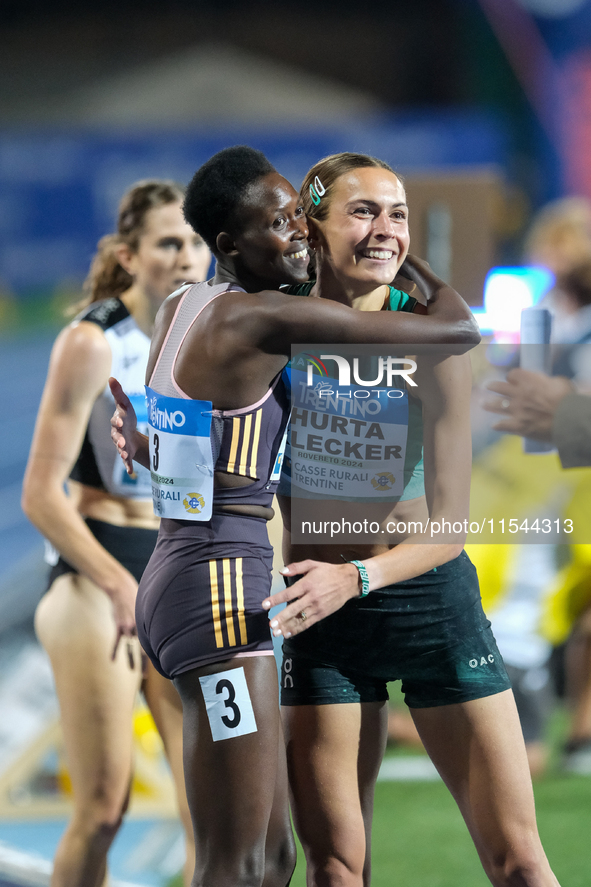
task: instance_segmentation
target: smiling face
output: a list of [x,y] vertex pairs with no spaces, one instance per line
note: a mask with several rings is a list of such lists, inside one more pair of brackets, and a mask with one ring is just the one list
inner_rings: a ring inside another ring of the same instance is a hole
[[240,231],[232,237],[236,253],[237,269],[241,280],[260,289],[268,288],[275,289],[283,283],[300,283],[307,280],[308,256],[308,231],[305,213],[297,193],[287,180],[275,171],[260,178],[248,188],[236,211]]
[[407,254],[409,245],[408,210],[404,188],[394,173],[382,168],[364,167],[347,172],[340,176],[332,187],[328,212],[324,220],[315,220],[310,240],[316,251],[319,274],[329,274],[346,289],[355,289],[392,283]]
[[187,280],[201,281],[205,279],[211,259],[210,251],[200,236],[196,234],[183,218],[181,201],[154,207],[147,212],[136,250],[132,252],[128,247],[124,266],[134,279],[134,283],[143,289],[152,300],[162,301]]

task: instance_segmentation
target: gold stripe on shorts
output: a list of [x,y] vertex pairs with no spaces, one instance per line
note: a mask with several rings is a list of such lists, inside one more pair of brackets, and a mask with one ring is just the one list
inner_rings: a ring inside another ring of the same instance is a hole
[[244,610],[243,574],[242,569],[242,558],[236,558],[236,588],[237,610],[241,645],[247,645],[247,635]]
[[217,560],[209,560],[210,576],[211,596],[213,623],[216,643],[216,647],[220,648],[224,646],[221,624],[219,601],[219,594],[217,572]]
[[250,447],[251,437],[252,414],[248,414],[245,419],[244,428],[243,439],[241,451],[240,463],[238,469],[238,474],[245,476],[247,475],[247,463],[249,447]]
[[223,558],[223,574],[224,596],[226,620],[226,626],[228,637],[229,646],[236,646],[236,640],[234,626],[232,599],[232,589],[231,576],[230,559]]

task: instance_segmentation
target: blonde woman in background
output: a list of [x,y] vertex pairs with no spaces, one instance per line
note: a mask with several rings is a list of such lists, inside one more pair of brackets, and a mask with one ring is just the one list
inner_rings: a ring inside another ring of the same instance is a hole
[[537,213],[530,228],[524,244],[524,252],[528,261],[533,264],[539,264],[549,268],[557,276],[567,273],[575,267],[591,257],[591,201],[583,197],[574,196],[550,202]]
[[143,673],[142,654],[136,635],[134,611],[138,582],[156,541],[158,522],[152,510],[149,472],[128,478],[110,441],[108,420],[115,406],[106,381],[115,371],[123,377],[139,408],[143,398],[143,384],[155,314],[166,297],[186,280],[203,280],[210,264],[210,250],[185,222],[182,213],[183,189],[172,181],[153,180],[136,183],[123,197],[119,210],[117,233],[102,238],[85,286],[89,294],[87,306],[58,337],[53,349],[24,481],[23,511],[57,551],[47,590],[36,611],[37,635],[52,661],[74,801],[73,814],[56,852],[51,887],[100,887],[106,880],[107,853],[127,809],[132,773],[132,715],[137,692],[141,687],[160,733],[173,774],[187,843],[186,882],[190,880],[194,860],[193,840],[182,775],[182,711],[177,691],[150,665]]
[[[503,401],[497,401],[497,410],[505,415],[498,429],[508,431],[506,404],[518,389],[524,403],[531,402],[537,422],[542,414],[539,397],[534,403],[534,381],[539,385],[543,403],[551,394],[555,398],[546,421],[552,427],[552,413],[562,394],[589,393],[591,389],[591,200],[581,196],[572,196],[547,203],[535,216],[525,242],[525,255],[531,263],[546,266],[556,275],[555,285],[544,300],[554,313],[552,339],[554,344],[552,376],[561,377],[553,380],[531,379],[518,369],[509,375],[510,385],[502,382],[490,387],[500,393],[503,389]],[[587,775],[591,774],[591,544],[572,544],[562,551],[562,565],[546,595],[541,623],[544,636],[557,648],[554,660],[564,669],[564,689],[570,709],[569,724],[563,750],[562,767],[568,771]],[[581,466],[580,450],[573,454],[568,450],[576,441],[576,430],[583,414],[578,403],[571,402],[570,410],[565,413],[566,401],[559,416],[560,440],[556,437],[563,467]],[[588,517],[589,477],[580,472],[578,487],[562,513],[576,516],[579,538],[588,538]],[[564,563],[565,550],[569,559]]]

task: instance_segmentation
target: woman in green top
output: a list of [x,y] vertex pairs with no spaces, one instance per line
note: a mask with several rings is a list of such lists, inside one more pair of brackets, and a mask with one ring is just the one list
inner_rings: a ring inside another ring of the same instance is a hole
[[[481,605],[476,573],[463,549],[468,511],[471,454],[469,414],[471,379],[468,355],[449,356],[417,349],[414,386],[410,385],[407,450],[420,434],[424,450],[424,496],[417,486],[418,461],[398,485],[398,495],[389,503],[381,501],[375,506],[379,529],[372,540],[293,545],[289,522],[297,517],[283,497],[285,577],[298,581],[262,604],[267,608],[286,601],[287,607],[270,621],[275,636],[284,635],[282,700],[294,821],[306,854],[308,887],[361,887],[370,883],[370,838],[374,787],[386,741],[386,682],[402,678],[402,688],[423,743],[458,804],[491,882],[497,887],[557,887],[538,836],[528,764],[510,684]],[[386,164],[364,155],[339,154],[319,162],[306,176],[301,194],[308,219],[317,277],[309,296],[333,300],[366,312],[391,308],[391,285],[409,249],[408,210],[402,181]],[[353,441],[371,426],[360,419],[347,419],[337,399],[329,436],[322,437],[328,408],[314,392],[328,385],[321,380],[307,391],[301,376],[294,386],[291,451],[292,494],[304,496],[298,507],[313,522],[320,518],[357,520],[367,502],[360,485],[346,502],[347,484],[335,506],[325,494],[311,498],[307,479],[329,474],[336,459],[323,453],[346,455],[345,440],[337,432],[349,433],[349,453],[355,445],[361,471],[349,473],[349,491],[357,483],[388,443],[373,416],[368,450]],[[415,260],[410,264],[413,279],[427,296],[442,283],[425,264]],[[461,532],[442,533],[443,521]],[[410,419],[420,404],[423,421]],[[389,472],[373,476],[377,485]],[[296,446],[294,433],[303,426]]]

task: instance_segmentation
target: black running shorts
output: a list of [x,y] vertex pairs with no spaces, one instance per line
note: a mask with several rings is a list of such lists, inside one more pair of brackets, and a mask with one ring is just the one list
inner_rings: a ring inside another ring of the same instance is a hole
[[283,705],[310,705],[381,701],[388,698],[386,682],[401,680],[406,702],[412,708],[432,707],[462,702],[495,694],[510,688],[510,682],[488,621],[482,609],[477,574],[466,553],[418,577],[374,591],[365,597],[350,600],[338,611],[300,634],[284,641],[281,685]]
[[270,594],[273,553],[267,536],[266,521],[258,518],[229,514],[214,514],[208,522],[162,520],[156,547],[140,584],[136,606],[136,621],[140,643],[155,666],[165,676],[171,678],[196,667],[237,656],[274,655],[267,613],[260,604]]

